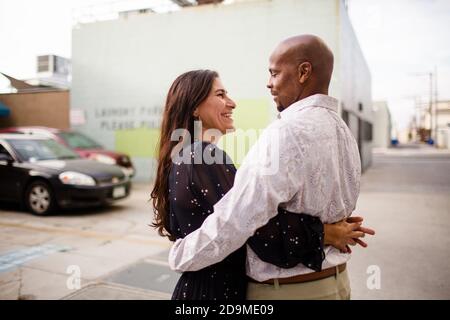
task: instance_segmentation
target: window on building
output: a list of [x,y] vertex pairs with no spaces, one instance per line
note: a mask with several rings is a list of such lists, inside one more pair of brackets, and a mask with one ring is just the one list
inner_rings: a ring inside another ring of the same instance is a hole
[[58,61],[56,56],[52,56],[53,60],[53,72],[57,72]]
[[38,72],[48,72],[49,70],[49,56],[45,55],[47,56],[38,56]]
[[342,110],[342,117],[343,121],[347,124],[348,127],[349,125],[349,112],[345,110]]
[[363,141],[372,141],[373,129],[372,124],[369,122],[363,120],[362,123],[362,137]]

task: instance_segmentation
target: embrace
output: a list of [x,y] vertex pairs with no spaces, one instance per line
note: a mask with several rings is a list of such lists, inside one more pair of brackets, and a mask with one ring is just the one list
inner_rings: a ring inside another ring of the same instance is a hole
[[[338,113],[338,100],[327,95],[333,68],[333,54],[323,40],[313,35],[300,35],[283,40],[275,49],[269,59],[270,77],[267,86],[276,104],[280,115],[264,131],[248,153],[238,171],[226,153],[216,145],[218,138],[234,129],[232,115],[236,106],[215,71],[197,70],[184,73],[174,81],[168,92],[162,120],[156,180],[151,194],[155,217],[153,225],[161,235],[175,242],[170,251],[169,264],[171,268],[182,273],[171,299],[196,300],[283,299],[350,299],[350,286],[346,265],[351,256],[351,246],[368,246],[361,238],[376,232],[362,226],[363,217],[352,216],[359,194],[361,167],[357,144],[349,129]],[[195,130],[200,123],[202,130]]]

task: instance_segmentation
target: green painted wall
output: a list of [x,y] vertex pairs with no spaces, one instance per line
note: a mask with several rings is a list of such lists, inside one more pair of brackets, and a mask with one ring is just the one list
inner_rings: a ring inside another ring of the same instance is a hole
[[128,130],[119,130],[115,131],[115,147],[117,151],[123,152],[128,154],[132,157],[152,158],[156,158],[156,154],[157,146],[160,134],[160,129],[138,128],[140,129]]
[[[237,131],[222,138],[219,144],[230,156],[238,167],[256,138],[259,136],[260,130],[265,128],[268,124],[270,120],[270,113],[269,109],[270,105],[268,99],[262,98],[260,99],[243,99],[236,101],[237,106],[234,112],[234,120]],[[160,133],[159,129],[140,128],[132,130],[119,130],[115,131],[115,150],[129,154],[131,157],[152,158],[156,158],[157,152],[156,153]],[[237,150],[236,145],[236,141],[246,141],[245,151]]]

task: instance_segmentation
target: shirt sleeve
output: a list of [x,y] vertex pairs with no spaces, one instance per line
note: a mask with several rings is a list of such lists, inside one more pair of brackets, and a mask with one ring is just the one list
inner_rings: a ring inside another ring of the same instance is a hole
[[290,201],[303,184],[302,171],[302,149],[298,149],[296,143],[290,139],[287,130],[282,130],[269,126],[250,150],[237,174],[232,188],[214,207],[214,211],[204,222],[201,227],[184,238],[176,241],[169,252],[169,266],[176,271],[196,271],[220,261],[243,245],[255,232],[259,228],[263,226],[278,213],[279,204]]

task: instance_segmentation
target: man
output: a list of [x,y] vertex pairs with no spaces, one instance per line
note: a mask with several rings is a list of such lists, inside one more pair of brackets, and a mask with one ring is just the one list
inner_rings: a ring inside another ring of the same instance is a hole
[[[333,54],[320,38],[310,35],[301,35],[284,40],[276,48],[270,58],[270,78],[268,86],[280,112],[279,119],[270,124],[249,152],[237,173],[233,187],[214,207],[214,213],[208,217],[200,228],[175,243],[169,255],[169,265],[177,271],[195,271],[218,262],[240,247],[261,227],[276,215],[278,206],[292,212],[303,212],[320,218],[323,223],[334,223],[346,219],[354,209],[359,194],[360,162],[357,145],[348,128],[337,113],[337,100],[327,95],[333,67]],[[247,273],[250,279],[247,295],[248,299],[350,299],[350,288],[346,267],[350,255],[330,246],[325,247],[325,258],[322,271],[316,272],[301,264],[287,269],[262,261],[251,248],[247,245]],[[373,234],[372,229],[354,228],[351,239],[340,248],[345,251],[347,244],[363,243],[358,239],[366,233]],[[279,166],[275,174],[267,174],[267,170],[276,161]],[[301,247],[302,239],[293,238],[292,242]],[[278,136],[278,143],[273,144],[273,136]],[[270,240],[263,246],[271,246]]]

